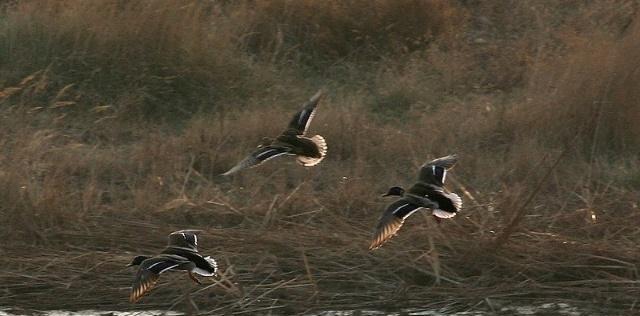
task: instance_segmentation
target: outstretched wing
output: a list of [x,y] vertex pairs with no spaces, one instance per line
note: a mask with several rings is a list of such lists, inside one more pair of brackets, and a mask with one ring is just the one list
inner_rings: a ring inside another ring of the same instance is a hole
[[131,303],[135,303],[143,297],[147,293],[157,285],[160,274],[169,270],[182,267],[191,264],[187,259],[179,256],[172,256],[164,255],[144,260],[141,264],[136,275],[132,288],[129,299]]
[[227,176],[242,170],[249,168],[254,167],[268,160],[284,154],[289,153],[287,148],[271,146],[266,146],[261,148],[260,148],[249,155],[232,168],[226,172],[221,175]]
[[422,207],[408,202],[406,199],[400,199],[388,206],[379,221],[369,248],[371,250],[377,249],[394,236],[399,230],[407,217],[422,208]]
[[424,163],[421,167],[419,174],[418,181],[424,183],[431,184],[439,186],[443,186],[446,176],[447,170],[453,167],[458,160],[457,155],[454,154],[443,157]]
[[198,252],[197,247],[198,240],[197,236],[202,230],[181,230],[179,231],[173,232],[169,235],[168,240],[168,247],[175,247],[184,248],[194,252]]
[[323,94],[322,90],[320,90],[305,103],[300,111],[295,114],[289,124],[288,128],[286,132],[290,131],[297,135],[303,135],[305,134],[312,119],[315,115],[316,111],[316,107]]

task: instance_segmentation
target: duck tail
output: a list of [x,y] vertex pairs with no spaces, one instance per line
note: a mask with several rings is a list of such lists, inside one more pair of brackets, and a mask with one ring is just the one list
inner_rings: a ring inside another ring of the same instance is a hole
[[456,210],[456,212],[460,210],[462,206],[462,200],[460,196],[459,196],[455,193],[450,192],[445,194],[445,196],[451,200]]
[[297,160],[301,165],[306,166],[312,166],[316,165],[322,161],[326,155],[327,151],[327,146],[326,142],[323,137],[319,135],[315,135],[315,136],[308,138],[317,146],[320,157],[298,156]]
[[444,196],[449,199],[454,207],[455,210],[453,212],[447,211],[440,209],[434,209],[433,211],[433,215],[439,218],[450,218],[454,217],[461,208],[462,206],[462,199],[457,194],[453,193],[445,193]]
[[328,148],[325,140],[322,136],[318,135],[314,135],[316,136],[311,137],[311,139],[317,146],[322,157],[324,157],[325,156],[327,152],[327,148]]
[[434,209],[433,211],[433,215],[438,218],[446,218],[446,219],[454,217],[457,213],[455,212],[449,212],[439,209]]
[[217,272],[218,266],[216,260],[215,260],[209,256],[206,256],[205,259],[210,265],[211,266],[213,270],[213,274],[216,274]]

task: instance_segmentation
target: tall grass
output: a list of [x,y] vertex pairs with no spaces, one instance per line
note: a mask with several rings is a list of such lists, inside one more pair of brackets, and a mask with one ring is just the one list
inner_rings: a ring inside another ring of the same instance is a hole
[[435,38],[452,37],[456,34],[455,29],[464,25],[465,11],[448,1],[390,1],[386,0],[345,2],[341,1],[297,1],[283,0],[266,2],[245,2],[245,7],[239,13],[238,21],[247,27],[243,44],[249,52],[259,55],[266,55],[274,60],[297,60],[315,65],[325,65],[346,60],[366,61],[371,59],[375,60],[388,55],[414,51],[426,48]]
[[[0,32],[0,236],[3,240],[0,279],[2,298],[11,306],[30,308],[131,308],[125,301],[131,274],[122,269],[132,255],[159,251],[168,232],[185,227],[203,228],[202,251],[221,259],[224,274],[222,284],[196,291],[177,278],[163,276],[163,285],[143,301],[143,307],[194,309],[183,293],[195,291],[191,296],[200,311],[300,313],[310,309],[416,306],[494,307],[494,301],[571,300],[581,304],[601,303],[610,311],[637,312],[638,231],[640,179],[638,153],[637,55],[640,31],[633,20],[634,2],[613,7],[603,3],[569,2],[574,11],[554,2],[496,3],[425,1],[324,2],[308,1],[235,2],[215,1],[19,1],[3,10]],[[381,250],[371,253],[366,250],[370,233],[387,201],[377,198],[389,185],[410,185],[421,162],[455,151],[462,159],[447,179],[449,188],[464,196],[463,214],[437,225],[426,216],[411,216],[398,236]],[[227,179],[217,176],[247,154],[263,136],[277,135],[300,104],[321,85],[328,89],[310,129],[328,139],[329,155],[318,167],[306,169],[282,158]]]
[[598,38],[587,41],[571,42],[573,53],[570,61],[562,64],[554,63],[542,67],[531,81],[531,102],[536,105],[530,106],[535,113],[530,123],[537,127],[541,121],[547,122],[549,128],[536,130],[547,131],[546,137],[550,139],[562,139],[566,141],[579,132],[586,133],[580,140],[588,151],[596,150],[631,151],[638,145],[639,131],[636,122],[640,114],[634,93],[638,90],[634,62],[637,58],[640,48],[637,43],[640,32],[636,22],[630,26],[618,41],[605,38]]
[[5,66],[6,78],[14,81],[35,71],[47,69],[50,81],[46,90],[50,95],[68,84],[74,85],[70,92],[80,91],[83,103],[106,102],[114,106],[122,116],[169,117],[187,117],[200,109],[216,108],[216,101],[224,96],[232,100],[244,100],[250,91],[259,90],[260,86],[273,84],[261,76],[262,68],[254,67],[250,59],[238,54],[233,33],[216,12],[214,3],[208,4],[198,1],[177,2],[173,1],[148,1],[125,3],[118,1],[101,1],[90,3],[82,1],[28,1],[19,3],[6,14],[1,63]]

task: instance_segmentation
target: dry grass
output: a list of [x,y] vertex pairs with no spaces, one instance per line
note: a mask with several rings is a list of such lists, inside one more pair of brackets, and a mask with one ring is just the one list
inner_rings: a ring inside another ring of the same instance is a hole
[[[203,229],[202,250],[221,260],[224,277],[215,287],[195,288],[181,275],[163,276],[163,284],[137,308],[166,308],[217,313],[301,313],[308,310],[375,307],[392,310],[406,306],[492,309],[501,302],[562,300],[602,307],[609,312],[637,313],[640,201],[639,119],[637,57],[640,52],[640,27],[632,22],[636,4],[570,3],[576,10],[561,11],[553,1],[532,5],[491,3],[423,1],[330,2],[300,1],[244,2],[105,1],[21,1],[3,10],[0,32],[0,223],[2,304],[26,308],[131,308],[126,299],[132,275],[124,267],[134,255],[159,251],[169,231],[190,227]],[[423,160],[455,152],[463,158],[447,180],[451,189],[464,195],[464,214],[438,225],[426,216],[413,216],[394,240],[377,252],[366,251],[372,229],[386,202],[377,196],[390,185],[409,185]],[[310,129],[326,137],[330,155],[317,167],[305,169],[282,159],[227,179],[218,176],[255,146],[261,137],[278,133],[292,113],[320,85],[329,91]]]
[[243,46],[251,53],[265,55],[273,60],[292,59],[316,65],[339,62],[341,60],[376,60],[387,55],[422,50],[437,38],[452,37],[457,33],[455,29],[464,25],[466,12],[456,5],[447,1],[391,1],[387,0],[365,1],[301,1],[279,0],[266,2],[245,1],[243,10],[238,10],[237,21],[246,28]]

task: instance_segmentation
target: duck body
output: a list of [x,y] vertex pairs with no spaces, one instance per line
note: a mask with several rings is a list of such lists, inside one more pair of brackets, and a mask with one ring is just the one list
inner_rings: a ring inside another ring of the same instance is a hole
[[182,258],[188,261],[194,265],[185,266],[189,271],[197,274],[203,276],[214,276],[217,271],[217,264],[209,257],[205,257],[198,253],[178,248],[168,247],[161,253],[163,254],[177,256]]
[[423,207],[434,209],[438,209],[450,213],[457,213],[460,207],[456,205],[455,199],[446,194],[441,187],[435,186],[435,185],[418,182],[411,187],[408,191],[408,195],[415,197]]
[[307,157],[314,158],[318,159],[323,157],[323,153],[321,147],[314,140],[310,138],[297,135],[293,135],[289,133],[281,135],[277,137],[273,144],[273,146],[285,148],[287,150],[287,154]]

